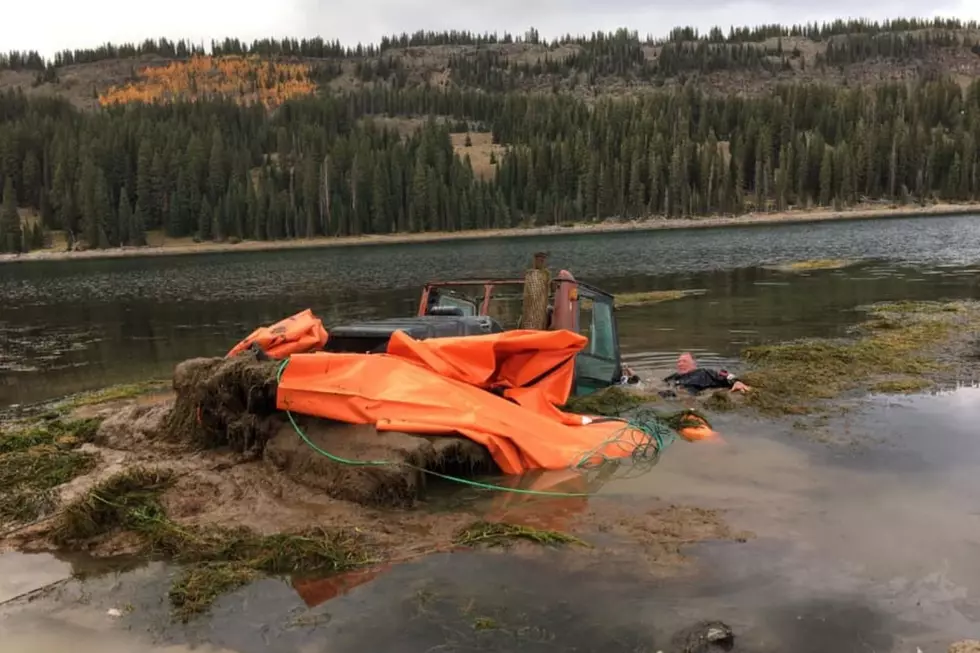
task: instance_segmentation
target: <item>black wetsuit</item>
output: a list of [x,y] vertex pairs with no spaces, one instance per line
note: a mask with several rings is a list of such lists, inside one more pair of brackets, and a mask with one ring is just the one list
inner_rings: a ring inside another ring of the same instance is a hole
[[674,373],[663,380],[673,387],[679,387],[695,394],[707,389],[724,388],[732,388],[737,380],[735,376],[725,370],[715,370],[703,368],[698,368],[686,373]]

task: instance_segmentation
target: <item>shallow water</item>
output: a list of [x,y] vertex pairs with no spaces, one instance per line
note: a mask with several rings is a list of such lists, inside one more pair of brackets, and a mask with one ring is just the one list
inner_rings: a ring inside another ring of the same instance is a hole
[[[715,420],[724,443],[674,443],[650,473],[602,485],[593,504],[608,500],[641,506],[665,503],[723,509],[730,528],[755,534],[744,542],[711,542],[689,548],[692,565],[681,577],[650,572],[641,558],[582,560],[569,551],[510,556],[483,552],[444,554],[299,590],[287,580],[267,579],[220,598],[210,616],[183,626],[170,623],[165,600],[172,570],[160,563],[78,581],[68,578],[73,571],[90,571],[83,561],[11,554],[0,556],[0,653],[58,650],[97,651],[471,651],[669,651],[672,634],[702,619],[722,619],[736,630],[736,650],[760,652],[941,652],[955,639],[980,638],[980,440],[980,387],[968,386],[916,397],[878,397],[819,426],[726,413]],[[613,290],[704,288],[707,294],[618,313],[628,360],[643,372],[659,375],[684,348],[711,362],[732,363],[744,344],[814,335],[840,335],[860,316],[853,308],[880,300],[980,297],[980,223],[966,218],[935,219],[718,231],[548,239],[554,260]],[[251,327],[310,304],[330,321],[343,312],[387,314],[410,310],[417,276],[408,253],[399,248],[296,252],[151,262],[156,272],[136,271],[134,262],[110,261],[49,276],[25,265],[15,282],[0,265],[0,287],[22,289],[4,321],[23,330],[33,319],[98,340],[73,351],[52,353],[47,344],[25,336],[34,349],[78,366],[59,371],[37,363],[37,353],[17,354],[21,365],[41,368],[35,372],[7,371],[1,396],[8,401],[36,401],[57,388],[82,389],[96,371],[97,380],[138,380],[142,355],[146,369],[163,370],[179,357],[221,351]],[[516,273],[541,240],[426,246],[434,277],[467,259],[482,274]],[[767,268],[770,263],[813,258],[869,258],[845,269],[792,273]],[[67,316],[68,288],[79,283],[105,301],[73,321]],[[371,290],[341,281],[351,265],[363,265],[380,288]],[[238,276],[243,295],[203,294],[211,283]],[[638,264],[629,275],[607,273],[613,254]],[[30,601],[9,599],[50,582],[59,583]],[[138,293],[116,287],[119,279],[141,280]],[[156,340],[133,339],[147,324],[157,331]],[[28,286],[50,288],[30,302],[24,293]],[[129,314],[133,321],[123,328],[117,316]],[[542,499],[541,513],[556,512]],[[183,299],[167,299],[183,286]]]
[[[267,579],[219,599],[210,616],[182,626],[169,623],[165,601],[170,571],[158,562],[134,571],[70,582],[29,603],[22,601],[0,607],[0,651],[39,651],[70,644],[81,651],[114,650],[183,651],[200,644],[207,651],[360,651],[364,650],[527,651],[574,650],[624,652],[668,650],[672,634],[702,619],[720,619],[736,629],[738,652],[941,651],[953,640],[980,636],[980,517],[974,500],[980,490],[980,441],[973,426],[980,417],[980,387],[966,387],[926,397],[873,400],[866,408],[828,423],[834,445],[789,425],[727,414],[717,421],[725,442],[708,444],[675,443],[652,472],[634,479],[613,481],[600,488],[598,501],[660,502],[722,509],[731,528],[754,534],[746,542],[711,542],[689,548],[692,565],[682,576],[652,574],[640,556],[580,560],[571,551],[512,556],[489,552],[439,554],[411,563],[298,589],[287,580]],[[18,556],[10,565],[28,571],[39,585],[67,575],[66,564],[47,555],[34,562]],[[549,499],[542,499],[538,508],[548,514]]]
[[[87,389],[169,375],[176,362],[193,356],[222,354],[254,328],[310,307],[329,325],[355,318],[412,314],[416,310],[420,284],[435,278],[519,276],[535,250],[548,249],[552,269],[569,268],[577,277],[616,292],[662,289],[706,289],[704,296],[619,312],[620,328],[625,354],[642,371],[667,366],[680,349],[691,349],[708,363],[728,362],[746,344],[798,336],[835,334],[855,319],[852,307],[869,301],[977,296],[980,284],[980,219],[969,217],[934,217],[740,228],[564,236],[188,256],[20,263],[0,266],[0,407],[44,400]],[[782,263],[813,259],[846,259],[864,262],[842,270],[787,273],[769,268]]]

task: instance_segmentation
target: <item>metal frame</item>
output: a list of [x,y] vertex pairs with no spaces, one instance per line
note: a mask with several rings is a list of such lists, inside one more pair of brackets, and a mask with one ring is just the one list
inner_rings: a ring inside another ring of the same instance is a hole
[[[484,295],[477,314],[485,316],[489,314],[489,308],[495,287],[501,286],[516,286],[523,287],[525,279],[503,278],[498,279],[476,278],[445,281],[435,281],[424,284],[417,315],[420,317],[425,316],[431,291],[440,288],[444,288],[482,286]],[[577,299],[582,297],[577,292],[579,288],[594,296],[593,300],[603,297],[611,307],[611,326],[615,335],[614,342],[615,359],[612,361],[617,365],[616,374],[622,374],[622,354],[618,337],[618,326],[614,295],[592,285],[575,279],[560,276],[551,280],[552,293],[556,293],[561,284],[570,284],[576,289]],[[573,394],[579,394],[581,380],[579,359],[576,355]],[[590,376],[589,381],[597,382],[601,388],[604,383],[615,383],[617,379],[592,379]]]
[[[424,284],[417,315],[421,317],[425,315],[431,290],[444,287],[483,286],[484,295],[482,303],[479,309],[479,315],[487,315],[494,288],[497,286],[524,285],[525,279],[502,278],[498,279],[475,278],[467,280],[435,281]],[[586,289],[595,294],[614,300],[614,295],[585,282],[569,279],[552,279],[551,283],[553,292],[562,282]]]

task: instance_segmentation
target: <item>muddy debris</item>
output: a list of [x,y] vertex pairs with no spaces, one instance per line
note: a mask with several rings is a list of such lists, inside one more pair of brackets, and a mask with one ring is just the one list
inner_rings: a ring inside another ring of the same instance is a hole
[[165,432],[169,438],[207,449],[222,447],[256,458],[261,455],[266,442],[278,431],[285,421],[276,408],[277,375],[281,363],[270,360],[262,360],[251,352],[230,358],[198,358],[185,361],[176,366],[173,378],[173,387],[176,397],[174,407],[165,424]]
[[591,546],[582,540],[569,534],[553,530],[546,530],[518,524],[480,521],[470,525],[458,532],[454,538],[454,543],[461,546],[506,546],[516,541],[527,541],[536,544],[550,546],[575,545],[586,547]]
[[166,446],[170,440],[166,433],[166,424],[174,408],[174,400],[168,399],[156,404],[125,406],[116,410],[102,421],[93,439],[96,444],[118,450],[132,449],[140,445],[155,446]]
[[948,648],[948,653],[980,653],[980,640],[963,640],[954,643]]
[[738,397],[729,390],[718,390],[707,395],[703,401],[702,406],[705,410],[719,412],[725,412],[733,410],[743,401],[742,397]]
[[205,609],[217,595],[249,580],[259,573],[334,572],[356,568],[372,561],[370,544],[354,529],[310,527],[301,532],[260,535],[246,528],[178,524],[167,514],[162,497],[165,491],[173,485],[174,475],[167,469],[140,468],[127,470],[98,485],[63,509],[56,520],[50,535],[53,542],[63,547],[82,548],[94,547],[101,541],[127,534],[136,536],[140,553],[169,558],[187,566],[170,593],[175,615],[184,620]]
[[297,419],[298,430],[290,423],[284,424],[265,446],[265,459],[292,479],[306,486],[317,489],[334,498],[368,505],[402,507],[411,507],[423,493],[432,472],[448,475],[472,476],[477,473],[493,473],[497,469],[487,449],[469,440],[461,438],[426,438],[399,432],[378,432],[373,426],[342,424],[330,420]]
[[136,467],[114,476],[94,488],[62,509],[51,533],[52,542],[61,546],[78,545],[118,529],[137,529],[153,520],[163,518],[164,512],[159,503],[159,495],[172,484],[173,476],[171,470]]
[[561,409],[567,412],[587,415],[624,418],[638,424],[658,424],[668,427],[675,432],[687,427],[699,427],[702,423],[710,425],[708,418],[697,408],[682,408],[671,411],[654,409],[651,404],[662,401],[659,396],[617,386],[611,386],[583,396],[572,396]]
[[623,415],[629,411],[647,404],[658,402],[660,398],[654,394],[649,394],[616,386],[611,386],[586,395],[569,397],[565,405],[560,408],[564,411],[581,414],[617,417]]
[[734,633],[731,627],[720,621],[703,621],[680,631],[673,636],[671,650],[677,653],[717,653],[730,651],[734,648],[735,640]]
[[[718,519],[690,514],[644,516],[611,508],[592,513],[586,497],[547,498],[489,492],[451,510],[413,510],[441,474],[468,478],[497,471],[488,451],[468,438],[422,437],[298,416],[294,423],[274,406],[278,363],[247,354],[230,359],[194,359],[177,366],[172,395],[160,394],[151,399],[120,396],[115,403],[85,405],[86,421],[56,416],[4,429],[0,448],[0,476],[0,505],[37,506],[22,514],[0,515],[0,521],[19,523],[16,532],[0,530],[0,546],[36,551],[66,548],[96,555],[134,554],[171,560],[183,566],[168,595],[176,619],[186,620],[206,610],[216,597],[263,574],[289,575],[326,574],[379,567],[462,546],[493,547],[516,543],[589,552],[592,547],[573,533],[614,533],[620,542],[638,542],[664,569],[680,562],[680,547],[701,540],[727,536]],[[645,414],[634,398],[624,402],[620,396],[601,410]],[[673,529],[669,553],[647,546],[651,539],[662,540],[664,527]],[[514,509],[527,500],[528,511]],[[633,557],[624,544],[621,555]],[[39,501],[27,501],[23,490]]]
[[97,456],[81,448],[94,438],[100,421],[92,419],[78,420],[65,420],[58,417],[50,417],[34,423],[8,425],[0,431],[0,531],[14,524],[22,524],[42,517],[52,512],[57,504],[56,488],[94,469],[97,463]]

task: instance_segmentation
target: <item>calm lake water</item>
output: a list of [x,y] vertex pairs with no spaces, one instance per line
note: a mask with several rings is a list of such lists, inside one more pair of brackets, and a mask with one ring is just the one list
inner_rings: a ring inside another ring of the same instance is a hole
[[[710,363],[736,357],[741,347],[762,341],[838,333],[855,319],[854,306],[881,300],[980,296],[980,219],[969,217],[932,217],[737,228],[519,238],[442,243],[63,262],[33,262],[0,266],[0,407],[34,402],[106,385],[168,376],[176,362],[193,356],[222,354],[254,328],[310,307],[329,325],[355,318],[413,314],[422,282],[440,278],[520,275],[535,250],[549,250],[552,269],[567,268],[580,278],[615,292],[678,288],[707,290],[705,295],[649,307],[624,309],[619,316],[624,351],[638,372],[659,373],[681,350],[690,349]],[[854,259],[862,263],[842,270],[799,274],[770,269],[782,263],[821,258]]]

